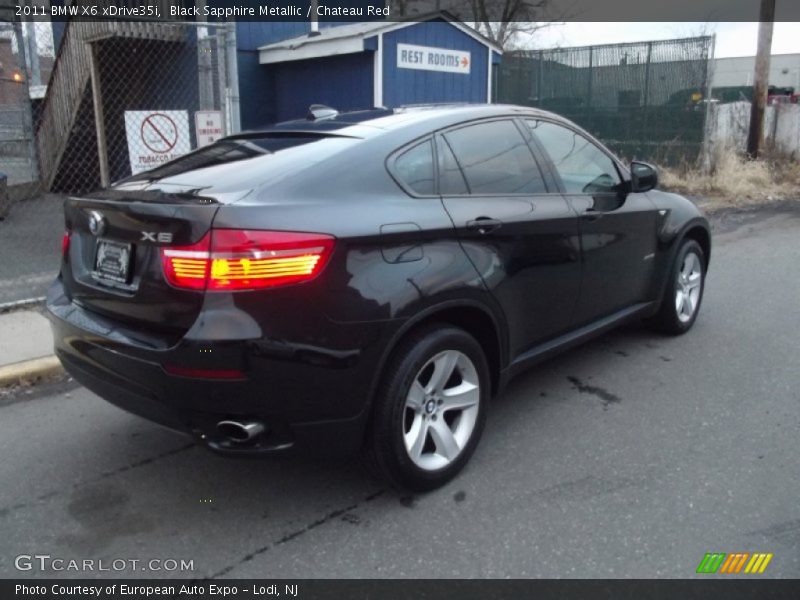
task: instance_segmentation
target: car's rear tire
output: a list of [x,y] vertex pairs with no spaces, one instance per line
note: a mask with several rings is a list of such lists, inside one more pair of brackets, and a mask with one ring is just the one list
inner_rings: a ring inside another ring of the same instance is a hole
[[378,390],[366,446],[367,462],[371,469],[397,487],[413,491],[427,491],[439,487],[454,477],[465,465],[474,451],[483,430],[490,393],[489,369],[482,347],[464,330],[448,325],[433,325],[414,332],[400,344],[390,360]]
[[667,334],[678,335],[685,333],[692,327],[698,315],[704,292],[706,267],[706,261],[704,253],[700,245],[694,239],[687,239],[682,242],[669,271],[667,283],[659,311],[648,323],[654,328]]

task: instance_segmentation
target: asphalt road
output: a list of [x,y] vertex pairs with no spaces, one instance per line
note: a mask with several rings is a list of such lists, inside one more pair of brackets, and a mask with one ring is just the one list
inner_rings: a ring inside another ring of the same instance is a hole
[[[51,385],[8,397],[0,402],[0,577],[41,575],[38,570],[17,572],[13,560],[19,554],[44,554],[67,559],[193,559],[193,573],[122,571],[117,575],[217,577],[691,577],[706,552],[774,552],[765,577],[800,577],[800,480],[797,457],[800,416],[800,213],[760,215],[741,222],[723,221],[717,237],[703,310],[692,332],[681,338],[661,337],[633,327],[609,335],[547,363],[516,380],[504,396],[495,402],[481,445],[464,473],[440,491],[415,497],[403,496],[365,475],[357,464],[328,464],[296,459],[235,461],[215,456],[178,436],[114,408],[83,389]],[[63,572],[66,576],[103,574]]]

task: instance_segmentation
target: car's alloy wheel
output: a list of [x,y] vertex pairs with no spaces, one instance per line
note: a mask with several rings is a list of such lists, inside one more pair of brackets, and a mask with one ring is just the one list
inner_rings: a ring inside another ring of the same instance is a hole
[[692,319],[699,305],[702,281],[702,267],[700,257],[693,251],[689,251],[684,255],[681,268],[677,271],[675,287],[675,302],[677,317],[681,322],[686,323]]
[[426,326],[410,334],[398,347],[387,365],[376,398],[367,440],[367,462],[372,469],[398,487],[418,491],[426,491],[440,486],[457,474],[468,461],[478,442],[482,431],[490,392],[489,368],[483,350],[474,338],[461,329],[443,324]]
[[480,396],[480,383],[475,366],[466,354],[455,350],[446,350],[431,358],[419,371],[406,397],[403,431],[405,446],[411,460],[422,469],[430,471],[446,467],[456,459],[469,441],[474,430],[479,410]]
[[664,296],[659,309],[655,316],[649,320],[650,324],[659,330],[670,334],[677,335],[684,333],[692,327],[698,315],[704,292],[706,259],[701,247],[694,239],[684,239],[679,248],[669,272]]

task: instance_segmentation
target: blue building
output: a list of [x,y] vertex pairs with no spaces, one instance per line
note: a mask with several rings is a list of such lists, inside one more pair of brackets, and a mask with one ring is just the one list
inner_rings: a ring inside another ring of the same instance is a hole
[[501,49],[471,28],[443,12],[421,21],[399,22],[376,21],[341,24],[325,24],[317,31],[311,31],[308,23],[238,23],[237,36],[242,129],[248,129],[279,121],[305,116],[309,105],[319,103],[346,110],[441,102],[492,102],[493,70],[500,61]]

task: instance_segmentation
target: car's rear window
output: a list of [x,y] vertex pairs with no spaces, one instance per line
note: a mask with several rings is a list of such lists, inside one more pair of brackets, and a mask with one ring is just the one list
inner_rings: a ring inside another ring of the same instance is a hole
[[310,134],[276,134],[262,137],[254,137],[225,139],[199,149],[160,166],[127,179],[126,182],[143,181],[151,181],[181,175],[188,172],[230,163],[259,156],[280,153],[286,150],[331,138],[330,136]]

